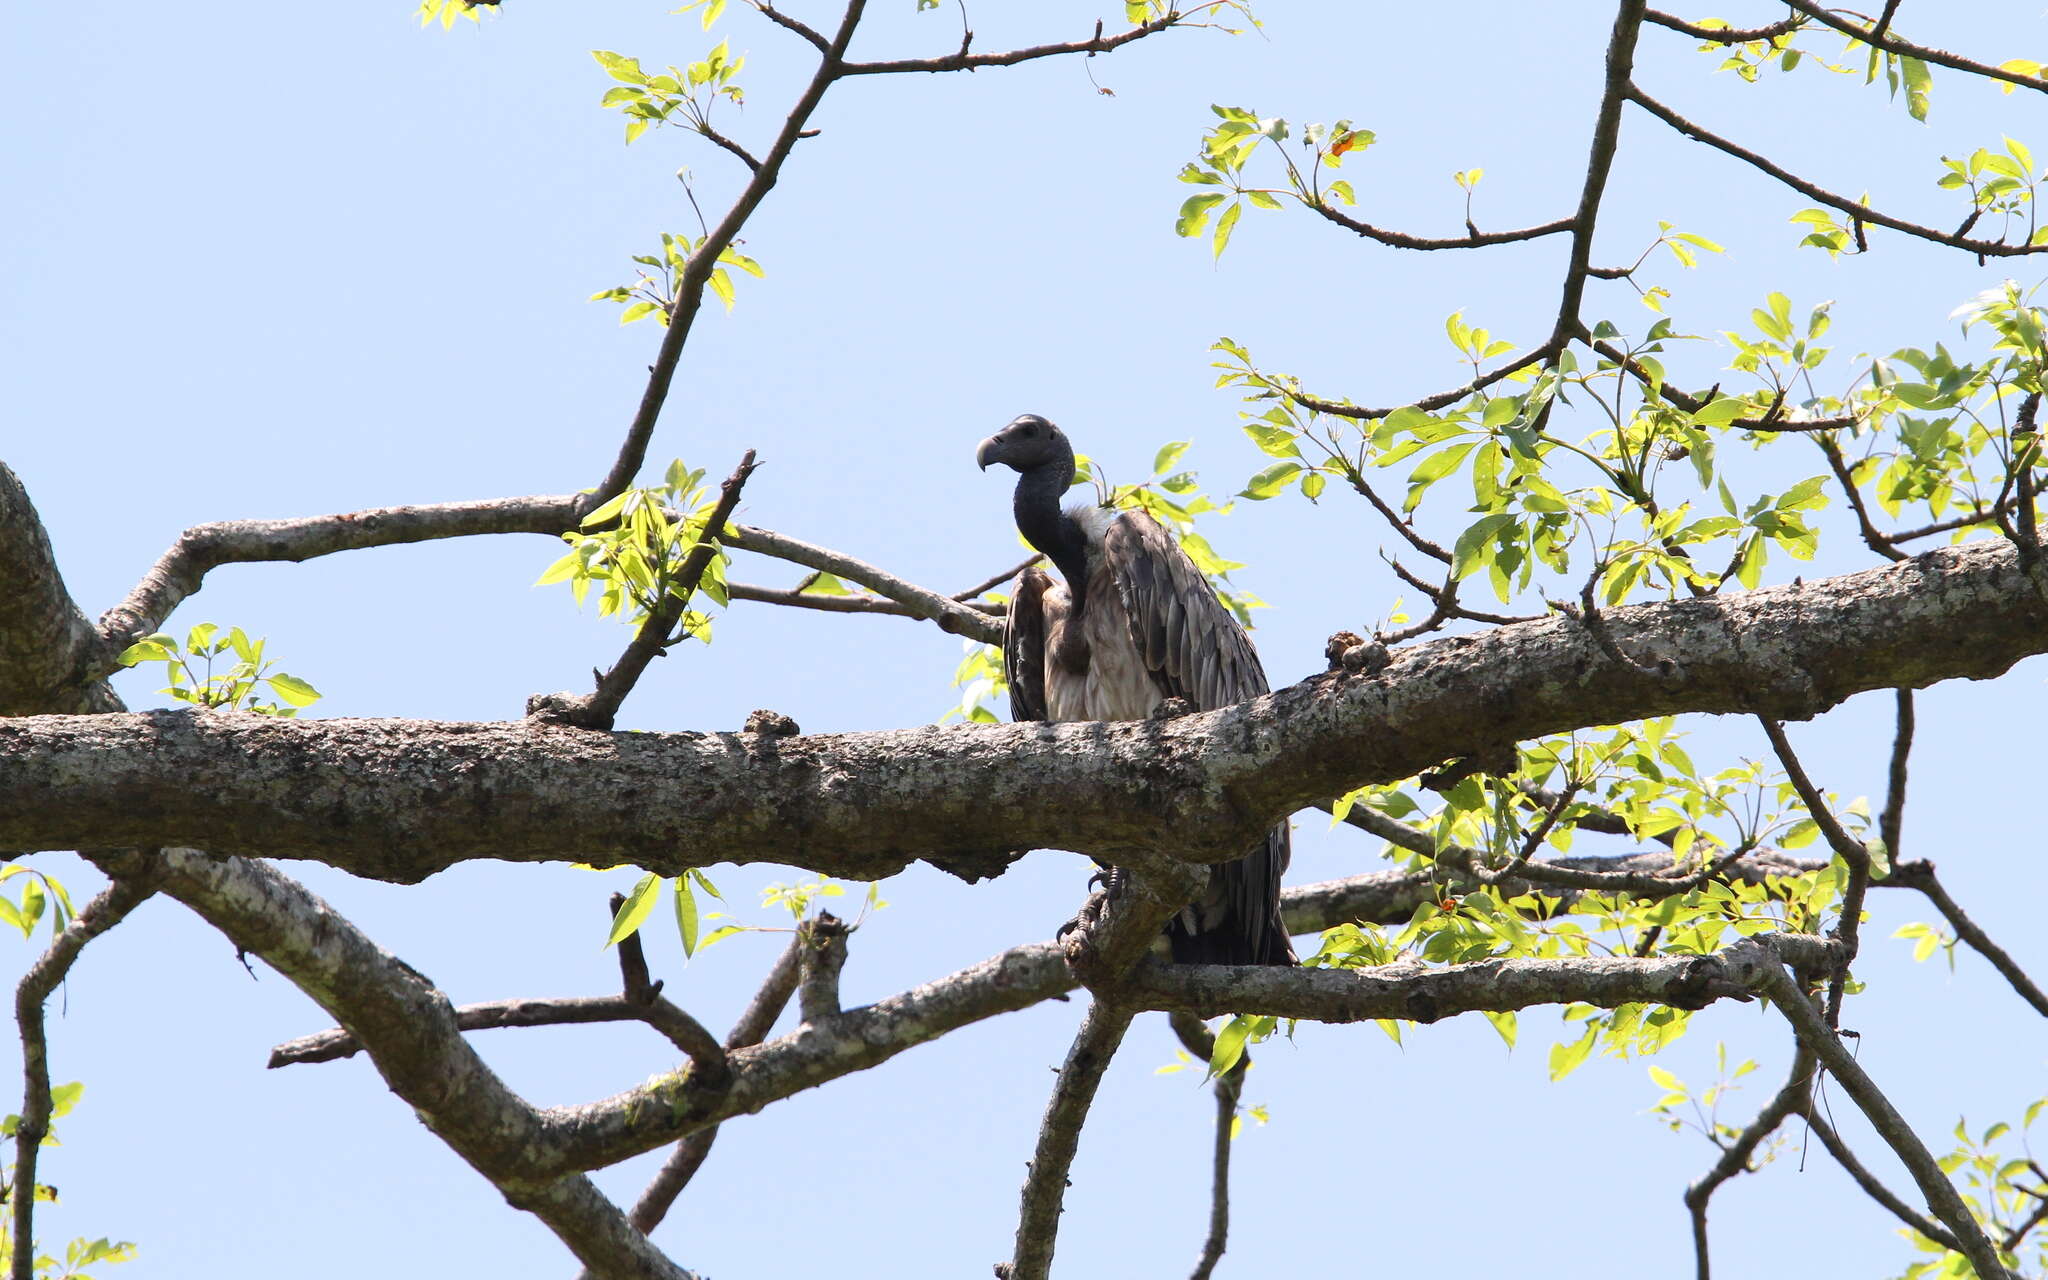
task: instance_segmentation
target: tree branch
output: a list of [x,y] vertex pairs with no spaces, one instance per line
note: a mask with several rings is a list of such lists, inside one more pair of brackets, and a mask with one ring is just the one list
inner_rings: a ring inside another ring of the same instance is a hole
[[1319,199],[1306,203],[1308,208],[1334,224],[1389,247],[1425,251],[1476,248],[1531,240],[1569,231],[1574,225],[1574,219],[1567,217],[1542,224],[1514,230],[1495,232],[1474,232],[1458,237],[1424,237],[1379,227],[1349,216]]
[[[828,45],[822,47],[818,66],[744,188],[724,216],[693,249],[678,280],[663,335],[640,402],[612,468],[591,496],[592,508],[628,489],[644,462],[647,448],[708,283],[722,254],[778,180],[783,165],[831,84],[845,73],[844,54],[861,19],[867,0],[848,0],[839,27]],[[766,15],[777,17],[765,4],[759,7]]]
[[[845,64],[843,72],[846,76],[910,73],[931,73],[972,70],[983,67],[1012,65],[1042,58],[1084,53],[1090,56],[1107,52],[1178,25],[1186,25],[1189,15],[1170,12],[1167,16],[1141,24],[1111,36],[1103,36],[1099,21],[1094,36],[1084,40],[1048,44],[995,53],[971,53],[964,47],[956,53],[930,58],[893,60]],[[1195,12],[1215,7],[1203,4]]]
[[883,570],[843,554],[771,531],[746,525],[732,525],[726,541],[730,546],[792,562],[854,582],[903,606],[914,617],[935,622],[943,631],[993,644],[1001,644],[1002,622],[968,605],[910,583]]
[[1080,1133],[1102,1078],[1135,1014],[1131,1010],[1099,999],[1091,1004],[1058,1075],[1058,1081],[1047,1107],[1024,1188],[1012,1263],[998,1271],[1003,1280],[1045,1280],[1053,1256],[1068,1174],[1078,1147]]
[[23,1052],[24,1098],[15,1135],[15,1160],[11,1186],[11,1280],[35,1280],[36,1247],[33,1220],[37,1196],[38,1157],[49,1130],[53,1111],[44,1006],[51,993],[64,980],[85,944],[118,924],[155,891],[148,872],[116,879],[69,923],[19,981],[14,1004]]
[[[1212,1181],[1210,1222],[1190,1280],[1209,1280],[1227,1247],[1229,1220],[1229,1172],[1231,1147],[1244,1076],[1252,1061],[1247,1052],[1231,1068],[1213,1081],[1212,1088],[1216,1104],[1212,1153]],[[1202,1021],[1186,1014],[1170,1015],[1170,1025],[1189,1053],[1200,1063],[1210,1063],[1214,1055],[1214,1038]]]
[[528,713],[549,722],[589,729],[610,730],[621,705],[655,657],[664,655],[673,641],[673,634],[707,568],[719,551],[719,541],[749,477],[756,468],[755,451],[748,449],[732,474],[721,485],[720,495],[697,542],[688,550],[655,608],[650,612],[619,659],[598,681],[596,689],[588,695],[551,694],[529,700]]
[[[1829,807],[1824,796],[1806,774],[1781,725],[1768,717],[1758,716],[1760,722],[1795,791],[1832,850],[1847,866],[1850,875],[1839,906],[1839,921],[1833,935],[1842,943],[1842,966],[1831,977],[1826,1005],[1826,1025],[1838,1028],[1848,969],[1857,956],[1863,905],[1871,877],[1872,863],[1867,845],[1848,833]],[[1895,759],[1895,770],[1903,777],[1903,759]]]
[[121,704],[93,673],[105,652],[99,636],[74,604],[55,563],[46,531],[24,487],[10,468],[0,462],[0,596],[8,605],[0,614],[0,717],[44,713],[88,714],[119,709]]
[[1805,1114],[1807,1098],[1814,1086],[1816,1058],[1802,1046],[1795,1053],[1791,1070],[1784,1086],[1737,1137],[1723,1146],[1721,1156],[1712,1167],[1686,1189],[1683,1198],[1691,1217],[1696,1263],[1696,1280],[1712,1280],[1707,1227],[1708,1202],[1721,1185],[1736,1175],[1753,1171],[1750,1162],[1758,1146],[1781,1126],[1787,1117]]
[[1883,884],[1894,884],[1919,890],[1939,910],[1960,939],[1979,952],[2009,983],[2018,995],[2039,1013],[2048,1018],[2048,997],[2006,950],[1997,944],[1951,897],[1936,876],[1934,862],[1921,861],[1894,864],[1892,874]]
[[1790,188],[1846,214],[1857,221],[1886,227],[1924,240],[1984,256],[2022,256],[2048,251],[2048,245],[2013,244],[1975,239],[1909,222],[1833,193],[1787,171],[1765,157],[1706,130],[1653,99],[1632,85],[1628,96],[1641,107],[1683,135],[1746,162]]
[[1694,24],[1657,10],[1647,10],[1644,15],[1647,21],[1704,41],[1726,45],[1771,40],[1802,28],[1804,24],[1801,19],[1791,18],[1761,27],[1744,29],[1731,27],[1717,28]]
[[1887,34],[1888,19],[1896,4],[1896,0],[1886,6],[1885,17],[1869,29],[1859,27],[1838,13],[1806,0],[1784,0],[1787,6],[1867,45],[1873,45],[1889,53],[1912,57],[1924,62],[2039,91],[2048,92],[2048,83],[2039,78],[2006,71],[1997,66],[1976,61],[1932,47],[1919,45]]
[[1621,0],[1616,12],[1605,61],[1604,88],[1596,118],[1579,206],[1572,219],[1571,249],[1553,330],[1547,345],[1559,353],[1580,327],[1579,315],[1590,264],[1597,219],[1618,142],[1622,105],[1629,92],[1635,47],[1644,17],[1645,0]]
[[1925,1146],[1840,1041],[1787,972],[1773,965],[1760,987],[1761,993],[1789,1020],[1803,1045],[1816,1055],[1907,1167],[1932,1213],[1953,1233],[1962,1254],[1972,1263],[1980,1280],[2006,1280],[2009,1274],[1999,1261],[1996,1250]]
[[221,852],[317,858],[360,875],[407,883],[465,860],[548,861],[570,847],[597,864],[632,863],[674,875],[706,848],[729,860],[795,862],[826,874],[867,880],[899,870],[913,854],[968,875],[992,874],[1019,847],[1076,847],[1137,870],[1232,859],[1274,821],[1363,784],[1403,780],[1453,757],[1573,728],[1682,712],[1748,712],[1781,719],[1809,717],[1860,691],[1993,675],[2048,645],[2048,602],[2008,541],[1988,539],[1860,573],[1744,594],[1611,609],[1606,622],[1627,652],[1682,656],[1660,680],[1613,663],[1568,619],[1548,619],[1405,647],[1376,675],[1320,672],[1299,684],[1227,709],[1158,721],[930,727],[837,735],[600,734],[534,725],[452,725],[413,721],[297,720],[177,712],[0,720],[0,849],[96,848],[204,839]]

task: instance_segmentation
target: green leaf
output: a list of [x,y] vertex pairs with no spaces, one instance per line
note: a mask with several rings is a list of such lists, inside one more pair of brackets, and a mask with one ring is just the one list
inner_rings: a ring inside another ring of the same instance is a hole
[[1190,441],[1169,442],[1159,449],[1155,456],[1153,471],[1154,476],[1165,476],[1190,446]]
[[303,708],[319,700],[322,695],[308,682],[298,677],[280,673],[264,678],[277,696],[294,707]]
[[674,907],[678,930],[686,958],[694,955],[698,942],[699,910],[687,875],[675,877],[672,884],[674,891]]
[[1213,239],[1212,259],[1219,259],[1241,214],[1243,206],[1242,202],[1232,202],[1219,218]]
[[1210,1078],[1220,1077],[1236,1066],[1243,1056],[1247,1039],[1251,1029],[1251,1019],[1241,1015],[1235,1017],[1216,1033],[1208,1073]]
[[1549,1075],[1553,1082],[1562,1080],[1585,1062],[1595,1045],[1599,1029],[1597,1025],[1589,1025],[1579,1040],[1569,1044],[1560,1043],[1552,1046],[1549,1056]]
[[636,932],[651,912],[657,898],[661,877],[650,873],[644,874],[620,906],[604,946],[609,947]]
[[1175,225],[1176,234],[1185,237],[1191,237],[1201,233],[1208,221],[1209,211],[1228,197],[1222,193],[1204,193],[1189,197],[1183,204]]
[[1293,461],[1282,461],[1269,466],[1253,476],[1239,495],[1257,501],[1267,500],[1284,491],[1304,469],[1301,463]]
[[157,634],[136,642],[123,651],[117,660],[125,667],[131,667],[145,661],[164,660],[175,660],[175,641],[169,636]]

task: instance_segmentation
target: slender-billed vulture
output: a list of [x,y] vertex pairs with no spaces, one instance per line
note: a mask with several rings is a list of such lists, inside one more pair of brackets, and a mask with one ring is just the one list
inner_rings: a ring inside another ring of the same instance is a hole
[[[1003,647],[1013,720],[1067,721],[1144,719],[1167,698],[1183,698],[1197,710],[1217,709],[1269,691],[1264,672],[1247,635],[1193,562],[1163,527],[1146,512],[1081,503],[1062,510],[1061,501],[1075,476],[1075,455],[1062,430],[1038,415],[1022,415],[979,445],[976,458],[982,470],[997,462],[1020,472],[1014,495],[1014,515],[1022,536],[1056,566],[1065,583],[1035,567],[1024,570],[1009,610]],[[1207,890],[1166,925],[1171,952],[1176,963],[1291,965],[1296,960],[1278,909],[1280,881],[1290,858],[1289,826],[1282,821],[1240,859],[1212,867]]]

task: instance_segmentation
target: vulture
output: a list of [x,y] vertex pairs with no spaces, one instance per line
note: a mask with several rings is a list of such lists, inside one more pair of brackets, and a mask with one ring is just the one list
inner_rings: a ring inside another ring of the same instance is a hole
[[[1214,710],[1268,692],[1267,679],[1248,637],[1193,561],[1148,513],[1087,503],[1060,507],[1075,474],[1075,454],[1061,429],[1039,416],[1027,413],[980,443],[975,457],[981,469],[1000,463],[1019,472],[1013,504],[1018,531],[1059,570],[1063,583],[1035,566],[1023,571],[1009,610],[1003,644],[1013,721],[1143,720],[1168,698],[1186,699],[1197,710]],[[1284,820],[1235,862],[1213,865],[1206,891],[1168,922],[1166,932],[1175,963],[1288,965],[1297,962],[1278,907],[1281,876],[1290,862],[1290,829]]]

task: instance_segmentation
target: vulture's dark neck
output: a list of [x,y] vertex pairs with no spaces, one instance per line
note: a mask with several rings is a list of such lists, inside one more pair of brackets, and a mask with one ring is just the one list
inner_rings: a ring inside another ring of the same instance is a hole
[[1072,481],[1075,466],[1070,453],[1022,473],[1014,492],[1013,509],[1017,525],[1027,542],[1050,559],[1065,579],[1076,618],[1083,609],[1087,575],[1086,539],[1078,522],[1061,510],[1061,501]]

